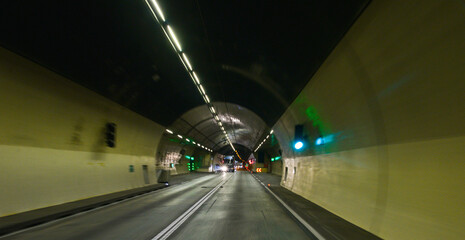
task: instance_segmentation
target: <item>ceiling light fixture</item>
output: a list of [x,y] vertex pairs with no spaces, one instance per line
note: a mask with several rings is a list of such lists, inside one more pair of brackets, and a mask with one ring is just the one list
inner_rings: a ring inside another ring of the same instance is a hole
[[181,46],[175,35],[174,31],[172,29],[169,25],[167,25],[167,29],[169,34],[171,37],[171,38],[175,44],[179,52],[183,51],[182,50]]
[[206,95],[205,91],[202,85],[199,84],[200,89],[202,94],[205,95]]
[[[146,0],[147,4],[155,18],[157,20],[168,39],[171,43],[176,51],[177,54],[181,61],[186,67],[187,71],[188,71],[190,76],[196,84],[200,93],[203,97],[213,116],[216,117],[216,112],[207,95],[204,88],[200,83],[200,81],[197,75],[193,70],[193,67],[183,50],[180,43],[177,38],[175,33],[171,26],[166,23],[165,17],[162,11],[160,6],[156,0]],[[228,142],[234,150],[233,144],[228,137]],[[219,121],[219,126],[222,127],[221,121],[218,119],[216,120]],[[223,132],[225,130],[222,128]]]
[[155,6],[156,10],[158,14],[164,23],[165,19],[165,18],[161,9],[155,0],[152,0],[152,2]]
[[193,76],[196,83],[199,84],[200,84],[199,78],[198,77],[195,72],[193,72]]
[[257,147],[254,151],[255,152],[261,147],[274,131],[272,130],[271,129],[270,134],[267,135],[263,140]]
[[182,56],[184,60],[187,65],[189,70],[192,71],[193,70],[191,65],[187,57],[183,52],[182,55]]

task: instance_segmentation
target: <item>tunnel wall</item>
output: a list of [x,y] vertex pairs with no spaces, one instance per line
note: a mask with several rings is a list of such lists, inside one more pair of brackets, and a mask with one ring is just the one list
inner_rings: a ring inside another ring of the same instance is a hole
[[[373,1],[343,38],[300,94],[273,128],[283,150],[284,167],[289,168],[287,179],[283,174],[282,185],[347,220],[385,239],[463,239],[465,235],[465,160],[465,69],[464,65],[465,49],[465,4],[461,1]],[[301,152],[295,152],[291,147],[295,124],[304,124],[309,145]],[[316,146],[316,140],[320,135],[325,144]]]
[[[45,207],[113,192],[145,186],[142,165],[148,165],[149,184],[156,183],[155,168],[155,149],[163,131],[163,127],[60,76],[34,63],[4,49],[0,48],[0,172],[0,216],[9,215],[29,210]],[[107,122],[117,123],[116,148],[105,147],[104,130]],[[134,172],[129,171],[130,165],[134,167]]]
[[279,161],[275,161],[271,163],[272,168],[271,173],[278,175],[282,175],[283,171],[283,161],[281,160],[277,160]]

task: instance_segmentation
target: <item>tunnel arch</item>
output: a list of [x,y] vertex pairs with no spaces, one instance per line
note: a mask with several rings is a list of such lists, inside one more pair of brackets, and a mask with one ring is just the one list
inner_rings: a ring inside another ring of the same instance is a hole
[[[157,154],[157,164],[168,166],[170,163],[181,164],[183,155],[210,155],[210,159],[218,155],[235,155],[223,133],[217,124],[217,121],[213,118],[207,105],[201,105],[187,111],[166,128],[174,133],[165,132],[163,138],[159,144]],[[270,128],[263,119],[254,112],[243,106],[234,103],[226,102],[213,102],[219,117],[225,128],[228,135],[242,160],[247,161],[257,147],[266,137],[270,132]],[[257,151],[267,151],[266,156],[276,155],[277,149],[280,149],[279,145],[275,146],[270,143],[266,143]],[[199,144],[213,151],[211,153],[197,146]],[[178,134],[185,138],[189,138],[188,142],[178,137]],[[277,138],[273,137],[277,142]]]
[[[218,116],[226,129],[233,144],[237,144],[243,146],[251,151],[256,145],[270,129],[264,120],[252,111],[245,107],[237,104],[226,102],[212,102],[218,112]],[[207,105],[200,105],[186,112],[173,122],[168,128],[182,135],[189,137],[211,149],[221,153],[221,149],[228,144],[224,136],[220,130],[215,120],[211,115]]]

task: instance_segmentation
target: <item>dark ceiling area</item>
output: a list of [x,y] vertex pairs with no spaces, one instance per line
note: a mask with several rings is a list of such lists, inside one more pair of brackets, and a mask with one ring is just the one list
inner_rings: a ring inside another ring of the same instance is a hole
[[[272,127],[316,71],[368,3],[368,0],[288,1],[257,0],[252,1],[158,0],[168,22],[175,30],[184,50],[189,56],[212,102],[226,102],[245,107],[261,117],[268,127]],[[144,0],[122,1],[4,1],[0,10],[0,45],[44,66],[164,126],[170,126],[185,113],[204,104],[203,100],[156,20],[152,16]]]

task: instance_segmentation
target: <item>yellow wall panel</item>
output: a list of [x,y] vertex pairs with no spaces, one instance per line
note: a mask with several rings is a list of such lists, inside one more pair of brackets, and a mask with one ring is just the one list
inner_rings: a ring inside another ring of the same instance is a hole
[[[0,48],[0,170],[0,216],[7,215],[123,190],[144,186],[145,183],[141,165],[148,165],[149,184],[156,184],[155,155],[164,127],[94,93],[42,67],[8,51]],[[105,124],[108,122],[116,123],[116,148],[110,148],[105,145]],[[134,172],[129,171],[130,164],[134,167]]]
[[[465,70],[464,66],[465,52],[465,5],[459,1],[420,0],[397,1],[372,1],[302,91],[273,128],[283,150],[283,160],[284,164],[282,185],[349,221],[383,238],[390,239],[465,239],[465,157]],[[291,146],[294,134],[294,126],[302,123],[308,136],[308,147],[300,152],[294,151]],[[324,145],[316,145],[315,141],[318,134],[325,139]],[[288,177],[284,178],[285,167],[288,167]]]

